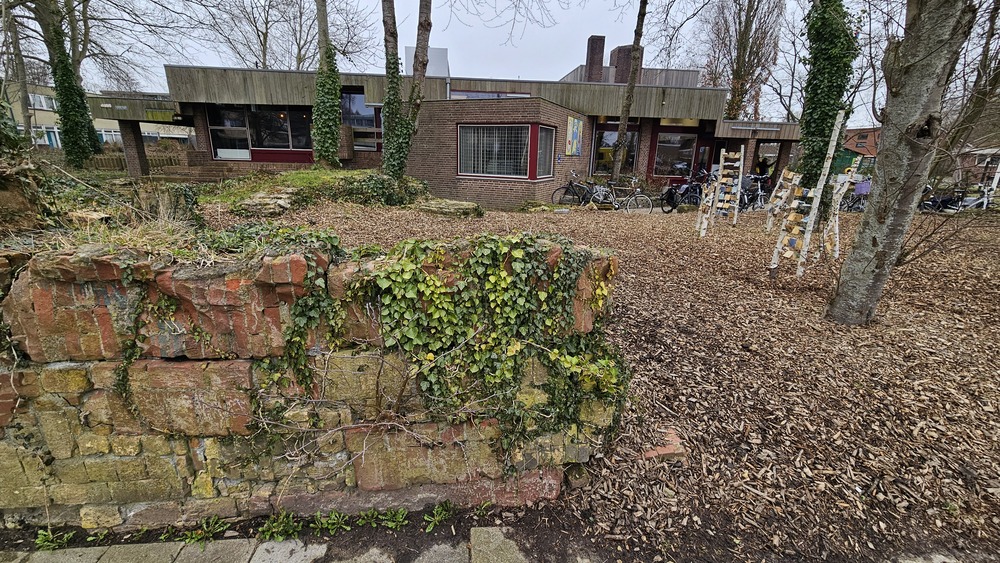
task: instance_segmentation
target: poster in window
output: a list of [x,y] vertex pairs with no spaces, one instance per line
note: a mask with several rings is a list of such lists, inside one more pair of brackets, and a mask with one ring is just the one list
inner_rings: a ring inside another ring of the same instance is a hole
[[582,156],[582,150],[583,121],[571,116],[568,119],[566,147],[566,156]]

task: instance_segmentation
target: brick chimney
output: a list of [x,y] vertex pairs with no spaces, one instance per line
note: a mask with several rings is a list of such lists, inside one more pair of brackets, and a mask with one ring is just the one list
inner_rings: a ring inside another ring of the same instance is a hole
[[605,45],[605,36],[593,35],[588,38],[586,61],[585,64],[584,81],[589,82],[599,82],[603,81],[603,61]]
[[[613,82],[623,84],[627,83],[631,65],[631,59],[632,45],[624,45],[615,48],[611,51],[610,58],[610,65],[614,67]],[[640,46],[640,74],[643,48]]]

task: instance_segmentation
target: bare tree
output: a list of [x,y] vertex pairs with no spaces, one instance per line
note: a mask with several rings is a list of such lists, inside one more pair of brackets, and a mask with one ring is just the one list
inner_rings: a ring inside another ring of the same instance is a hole
[[[218,54],[229,62],[247,67],[274,69],[307,70],[316,68],[319,61],[318,45],[324,44],[320,37],[316,5],[313,0],[185,0],[190,26],[195,30],[198,41],[214,49]],[[372,19],[373,11],[349,0],[336,0],[328,4],[328,25],[325,30],[338,53],[351,60],[369,62],[368,55],[374,47],[376,25]]]
[[978,19],[972,38],[962,54],[960,66],[945,102],[952,119],[945,121],[946,130],[940,143],[930,173],[932,181],[945,177],[956,168],[959,153],[971,142],[977,144],[972,134],[984,117],[990,118],[988,109],[1000,102],[1000,24],[1000,0],[985,0],[979,5],[980,13],[986,13],[987,17]]
[[782,17],[778,31],[778,38],[776,62],[763,87],[764,106],[772,108],[771,114],[786,121],[795,122],[799,120],[804,102],[804,84],[807,74],[805,62],[808,56],[808,45],[805,39],[804,15],[808,9],[803,0],[793,0]]
[[705,37],[709,37],[707,58],[704,68],[704,83],[711,86],[729,86],[730,92],[724,115],[728,120],[744,117],[760,119],[759,100],[763,85],[767,80],[775,63],[777,55],[779,25],[784,11],[784,0],[713,0],[703,24]]
[[970,35],[978,7],[970,0],[907,0],[903,37],[891,39],[882,62],[887,90],[882,131],[872,193],[851,252],[842,266],[836,290],[825,315],[832,320],[846,324],[865,324],[873,319],[884,288],[898,260],[930,169],[930,156],[939,137],[943,97],[962,49]]
[[13,83],[16,87],[18,95],[18,109],[21,116],[21,121],[24,128],[23,133],[28,139],[32,139],[31,113],[29,104],[28,83],[25,61],[21,47],[20,37],[22,32],[20,27],[13,15],[5,5],[2,14],[3,19],[4,43],[9,49],[9,54],[4,63],[6,71],[4,79],[6,83]]
[[647,35],[647,44],[656,48],[656,53],[653,58],[658,64],[668,68],[676,66],[680,63],[681,43],[684,38],[684,31],[689,23],[693,22],[706,7],[710,5],[711,0],[655,0],[649,10],[650,29]]
[[611,179],[617,181],[620,175],[627,135],[627,126],[634,97],[634,93],[642,61],[642,52],[641,43],[648,4],[648,0],[639,0],[635,31],[630,54],[631,57],[629,75],[621,107],[617,137],[613,150],[613,162]]

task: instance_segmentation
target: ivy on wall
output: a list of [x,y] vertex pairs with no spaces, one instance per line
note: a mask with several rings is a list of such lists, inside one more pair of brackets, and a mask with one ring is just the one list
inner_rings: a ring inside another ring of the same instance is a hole
[[312,135],[314,154],[318,161],[328,166],[340,167],[339,155],[340,137],[340,129],[342,121],[341,94],[341,81],[336,59],[336,51],[332,43],[328,43],[325,49],[320,52],[322,57],[316,77],[316,100],[313,111],[313,131]]
[[[580,403],[587,397],[618,404],[623,397],[627,383],[626,370],[618,354],[605,343],[599,327],[587,334],[574,333],[574,302],[578,280],[595,256],[593,251],[577,248],[561,237],[524,234],[508,237],[483,235],[464,245],[409,240],[394,247],[380,267],[353,282],[350,296],[375,306],[386,347],[399,348],[413,361],[412,372],[431,412],[446,418],[469,412],[489,412],[498,418],[508,442],[517,442],[545,432],[562,430],[577,421]],[[527,363],[534,358],[548,369],[549,376],[544,388],[549,400],[531,409],[516,400]],[[589,305],[600,310],[609,290],[606,281],[593,279],[594,295]],[[546,262],[558,255],[553,267]]]

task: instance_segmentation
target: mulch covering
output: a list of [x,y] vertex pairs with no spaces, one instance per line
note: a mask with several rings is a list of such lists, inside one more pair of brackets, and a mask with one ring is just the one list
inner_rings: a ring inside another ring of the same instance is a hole
[[[601,541],[619,546],[623,555],[635,550],[680,559],[883,559],[893,553],[936,547],[994,549],[1000,544],[1000,358],[1000,215],[985,216],[946,245],[899,270],[887,289],[878,321],[869,327],[842,327],[821,318],[836,278],[836,263],[815,264],[801,281],[794,278],[794,264],[785,264],[774,282],[765,273],[777,234],[763,234],[763,213],[747,213],[736,228],[717,223],[704,240],[695,238],[693,215],[631,215],[577,211],[569,214],[488,212],[483,218],[459,219],[431,216],[408,210],[325,204],[287,214],[280,222],[334,227],[346,247],[375,243],[388,246],[404,238],[439,238],[525,231],[562,233],[582,244],[611,248],[621,257],[621,275],[613,293],[615,312],[607,327],[610,338],[620,345],[633,371],[632,391],[614,451],[589,465],[593,478],[589,486],[568,491],[561,502]],[[642,458],[641,453],[661,444],[667,428],[677,428],[690,454],[685,468]],[[216,205],[203,213],[214,228],[241,222]],[[842,218],[845,245],[848,249],[858,216]]]

